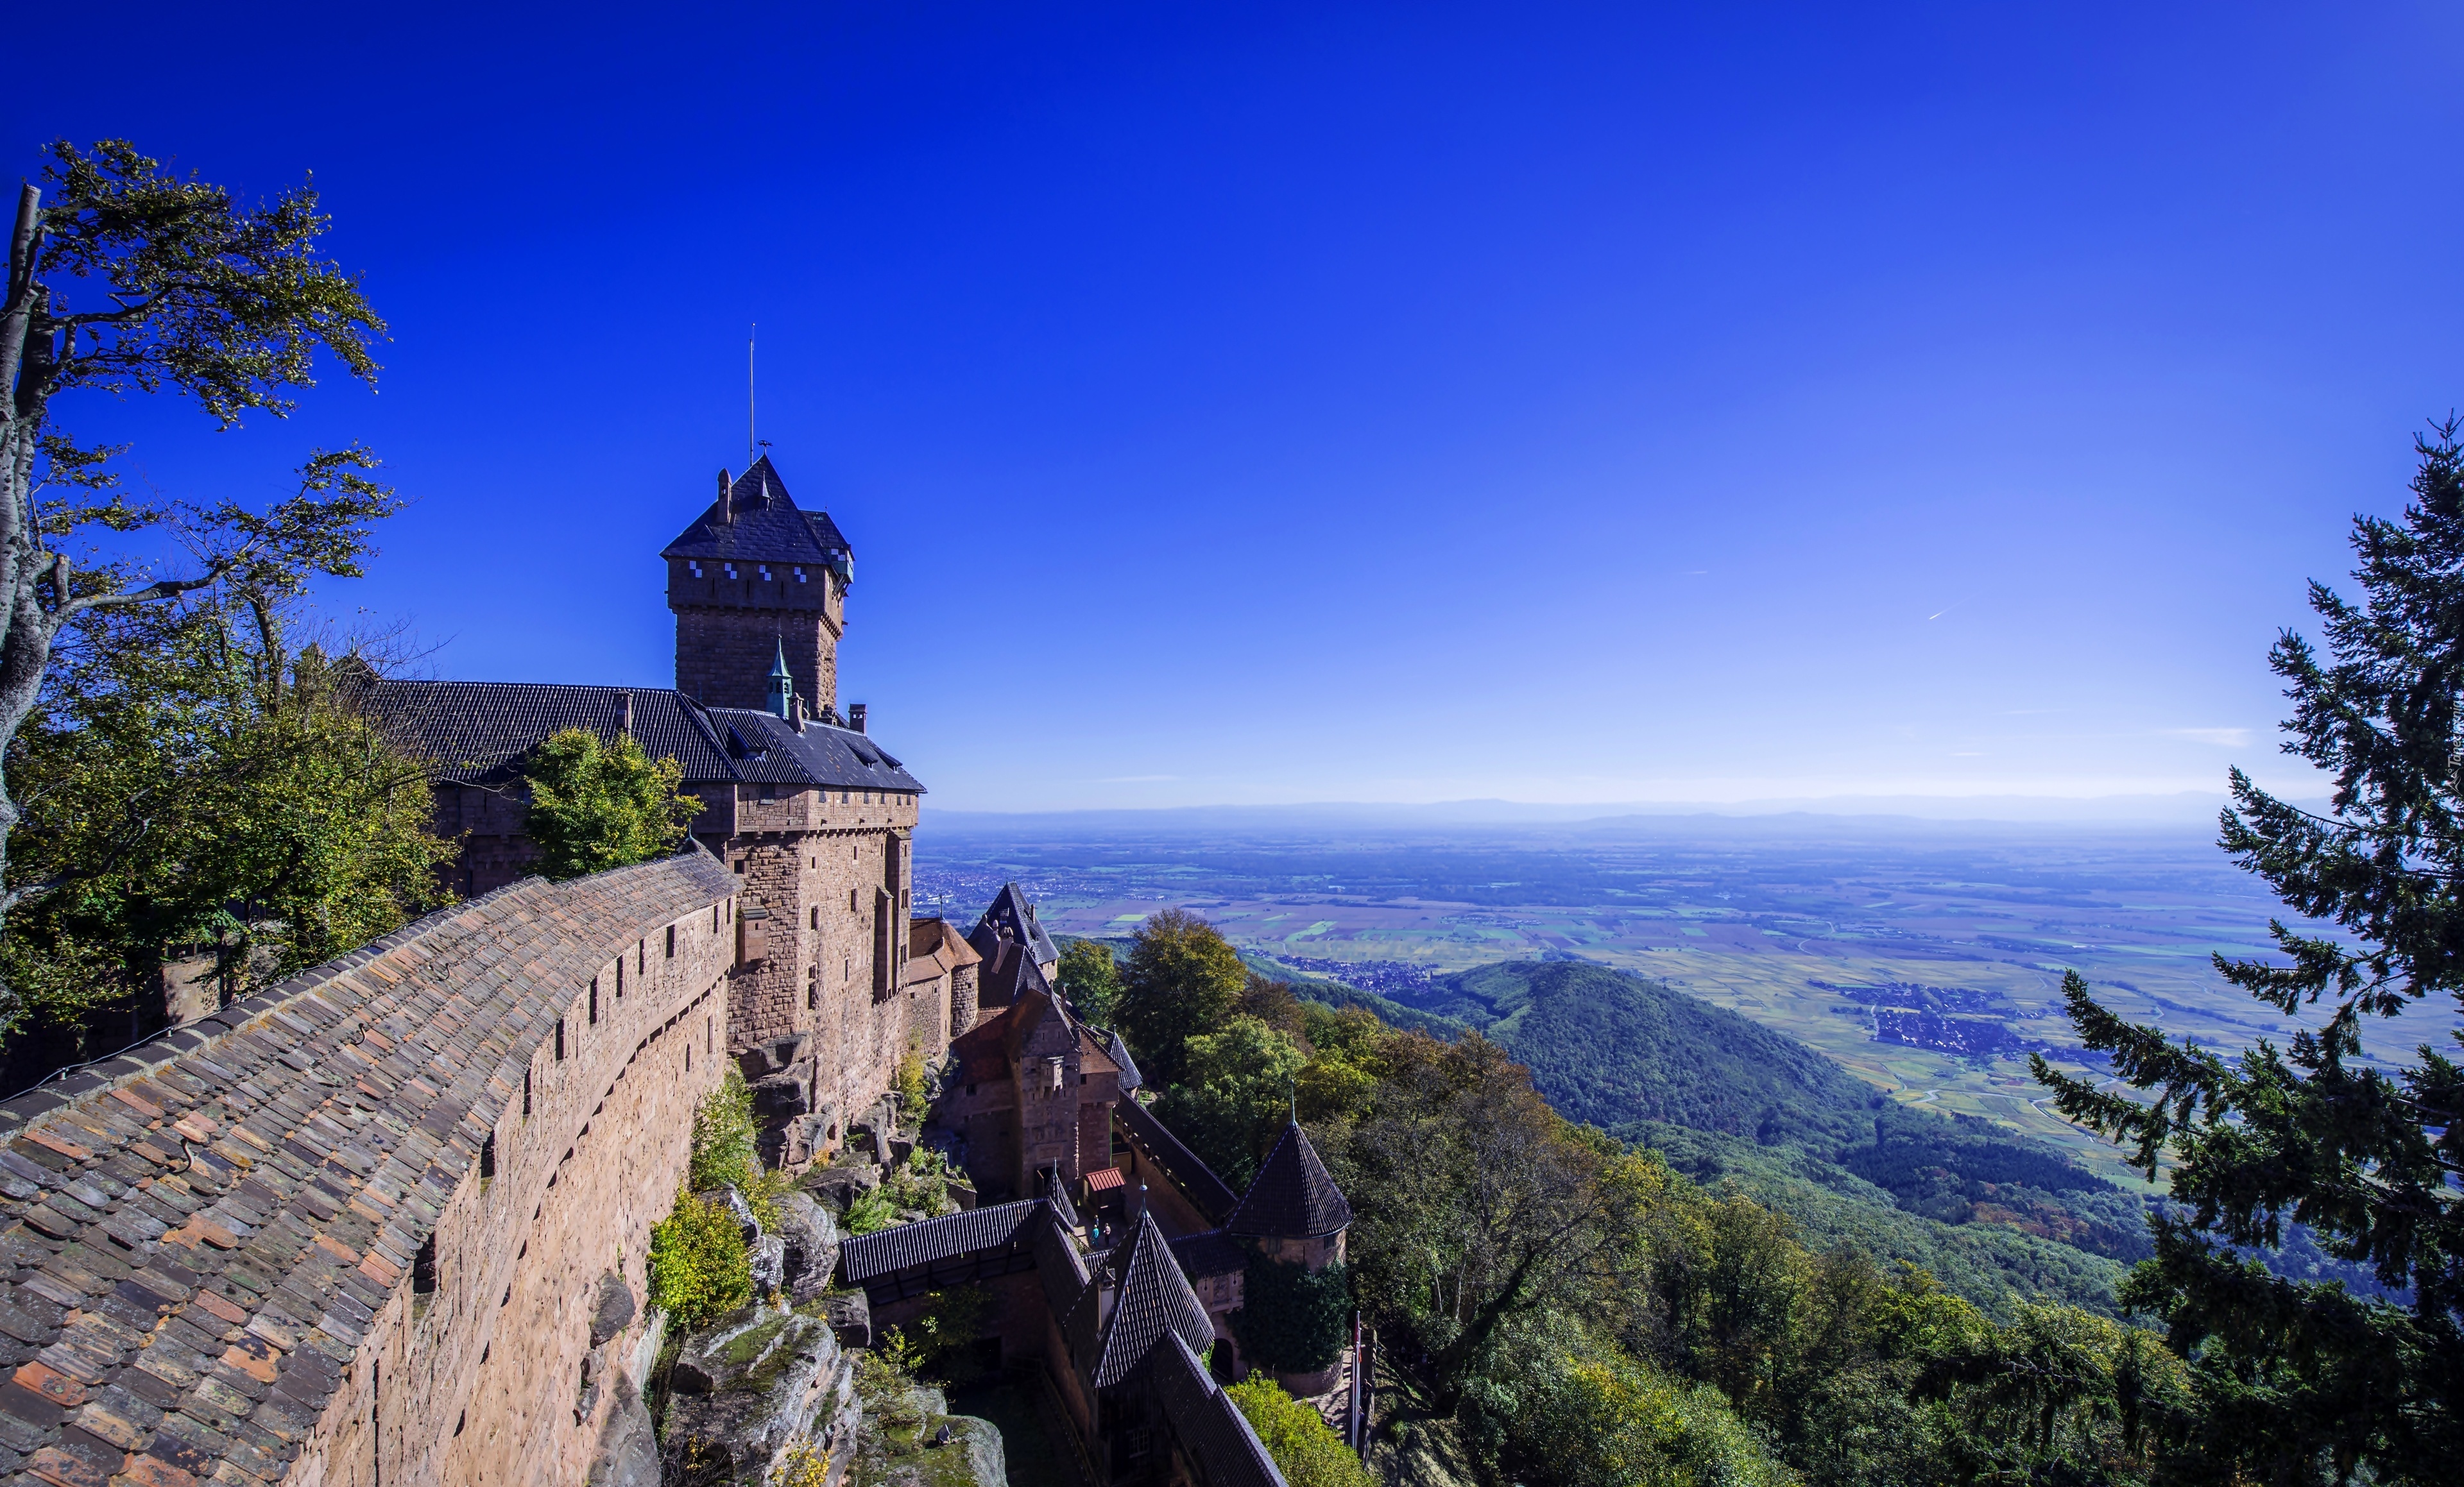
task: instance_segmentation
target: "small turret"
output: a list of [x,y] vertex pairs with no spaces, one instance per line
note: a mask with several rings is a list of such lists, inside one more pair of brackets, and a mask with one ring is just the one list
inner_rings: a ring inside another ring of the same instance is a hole
[[795,714],[795,682],[785,660],[782,639],[779,644],[776,662],[768,676],[768,710],[781,719],[793,722]]

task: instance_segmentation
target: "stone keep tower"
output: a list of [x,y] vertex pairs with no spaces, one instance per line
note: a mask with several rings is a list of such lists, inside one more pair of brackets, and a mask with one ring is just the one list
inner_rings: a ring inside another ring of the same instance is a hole
[[737,478],[719,472],[717,499],[663,552],[668,567],[668,604],[676,617],[676,685],[679,690],[709,706],[768,709],[771,705],[773,658],[782,657],[799,695],[815,716],[832,717],[836,708],[836,648],[844,629],[846,594],[852,576],[851,548],[825,513],[798,510],[766,454]]

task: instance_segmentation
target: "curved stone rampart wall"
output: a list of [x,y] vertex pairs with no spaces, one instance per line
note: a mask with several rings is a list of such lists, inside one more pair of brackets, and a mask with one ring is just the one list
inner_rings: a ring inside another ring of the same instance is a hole
[[[698,853],[561,885],[530,880],[439,914],[241,1003],[0,1106],[0,1483],[105,1487],[117,1477],[171,1487],[206,1480],[356,1484],[582,1482],[623,1381],[612,1369],[639,1334],[649,1227],[670,1208],[689,1159],[691,1111],[725,1068],[725,975],[735,956],[735,875]],[[609,1273],[638,1303],[633,1321],[593,1344]]]

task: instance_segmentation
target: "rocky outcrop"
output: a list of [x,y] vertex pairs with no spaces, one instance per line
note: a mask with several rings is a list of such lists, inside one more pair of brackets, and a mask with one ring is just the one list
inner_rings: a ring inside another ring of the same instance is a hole
[[1007,1487],[1004,1451],[998,1428],[986,1419],[950,1413],[947,1399],[938,1388],[915,1387],[868,1400],[865,1418],[856,1439],[856,1474],[863,1482],[887,1487]]
[[826,1292],[838,1259],[840,1234],[835,1215],[803,1191],[789,1191],[778,1199],[782,1268],[782,1287],[792,1304],[801,1306]]
[[818,1316],[759,1305],[738,1311],[685,1344],[669,1376],[671,1392],[663,1455],[671,1479],[750,1485],[767,1481],[792,1447],[803,1445],[844,1460],[851,1447],[858,1415],[849,1363],[827,1323]]

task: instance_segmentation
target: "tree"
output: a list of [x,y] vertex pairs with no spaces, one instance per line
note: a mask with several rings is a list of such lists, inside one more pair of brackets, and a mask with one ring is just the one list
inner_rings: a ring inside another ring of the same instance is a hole
[[50,885],[0,929],[0,974],[11,997],[12,1072],[33,1074],[84,1055],[89,1038],[115,1048],[159,1024],[169,996],[196,988],[168,984],[168,962],[186,952],[185,977],[211,976],[220,1001],[363,944],[450,897],[439,876],[454,848],[431,832],[432,803],[422,767],[358,706],[375,670],[364,650],[291,643],[288,605],[225,579],[169,603],[87,609],[63,631],[42,698],[8,756],[25,814],[15,871]]
[[1246,985],[1247,975],[1236,951],[1204,919],[1175,908],[1155,913],[1136,931],[1118,1004],[1119,1021],[1148,1080],[1163,1085],[1180,1082],[1184,1075],[1184,1046],[1189,1038],[1218,1030],[1229,1018]]
[[[2464,1068],[2428,1043],[2390,1074],[2363,1059],[2365,1023],[2430,997],[2464,997],[2464,423],[2451,418],[2416,443],[2419,463],[2401,519],[2355,518],[2359,605],[2314,581],[2309,598],[2325,629],[2327,657],[2288,630],[2269,657],[2294,706],[2285,749],[2336,777],[2328,815],[2299,809],[2234,770],[2219,844],[2306,921],[2331,921],[2341,931],[2272,922],[2281,961],[2215,957],[2220,975],[2287,1015],[2328,999],[2323,1025],[2297,1032],[2287,1050],[2264,1039],[2233,1061],[2114,1016],[2074,973],[2063,986],[2074,1025],[2140,1099],[2033,1062],[2062,1112],[2134,1148],[2133,1162],[2152,1177],[2166,1170],[2182,1210],[2150,1219],[2157,1254],[2134,1271],[2123,1299],[2164,1319],[2175,1349],[2192,1357],[2207,1406],[2206,1454],[2219,1478],[2236,1462],[2270,1481],[2444,1479],[2464,1450]],[[2298,1283],[2269,1275],[2252,1254],[2280,1243],[2288,1218],[2313,1229],[2330,1255],[2373,1265],[2382,1285],[2411,1290],[2409,1305],[2363,1301],[2332,1283]]]
[[1529,1071],[1475,1033],[1449,1046],[1414,1034],[1392,1040],[1387,1056],[1394,1068],[1339,1150],[1337,1178],[1347,1192],[1376,1195],[1358,1209],[1353,1237],[1357,1292],[1379,1312],[1404,1320],[1427,1351],[1441,1403],[1451,1408],[1503,1329],[1518,1319],[1552,1309],[1578,1316],[1623,1298],[1641,1269],[1640,1205],[1664,1183],[1665,1171],[1654,1158],[1624,1155],[1596,1133],[1572,1126],[1550,1110],[1530,1084]]
[[684,839],[692,820],[703,807],[699,798],[679,792],[683,766],[671,757],[653,761],[628,733],[607,742],[589,730],[572,728],[553,733],[535,750],[524,770],[530,794],[525,831],[540,854],[535,864],[542,876],[559,881],[648,861],[668,854]]
[[1111,948],[1098,940],[1074,939],[1065,947],[1056,972],[1060,991],[1076,1006],[1085,1019],[1098,1026],[1109,1026],[1114,1017],[1120,988],[1118,968]]
[[1291,1039],[1253,1017],[1241,1015],[1219,1032],[1190,1038],[1184,1046],[1183,1082],[1168,1088],[1156,1111],[1235,1192],[1244,1191],[1292,1115],[1296,1079],[1309,1060]]
[[[84,152],[63,141],[51,145],[43,185],[22,187],[11,233],[5,299],[0,308],[0,750],[6,750],[39,703],[58,635],[83,613],[175,599],[230,578],[256,595],[295,594],[310,575],[358,576],[370,522],[397,508],[392,493],[364,475],[375,461],[359,447],[311,456],[297,492],[261,514],[229,504],[135,498],[106,467],[121,449],[80,446],[55,416],[54,400],[64,392],[181,392],[225,429],[252,411],[287,415],[295,390],[312,385],[317,349],[330,351],[352,376],[373,382],[371,344],[385,330],[353,276],[315,253],[326,223],[310,189],[291,190],[259,207],[238,207],[222,187],[171,175],[125,142],[106,141]],[[123,561],[75,566],[66,549],[97,534],[123,537],[151,529],[179,539],[195,560],[189,577],[152,577]],[[11,869],[8,841],[25,812],[0,772],[0,919],[52,885]]]

